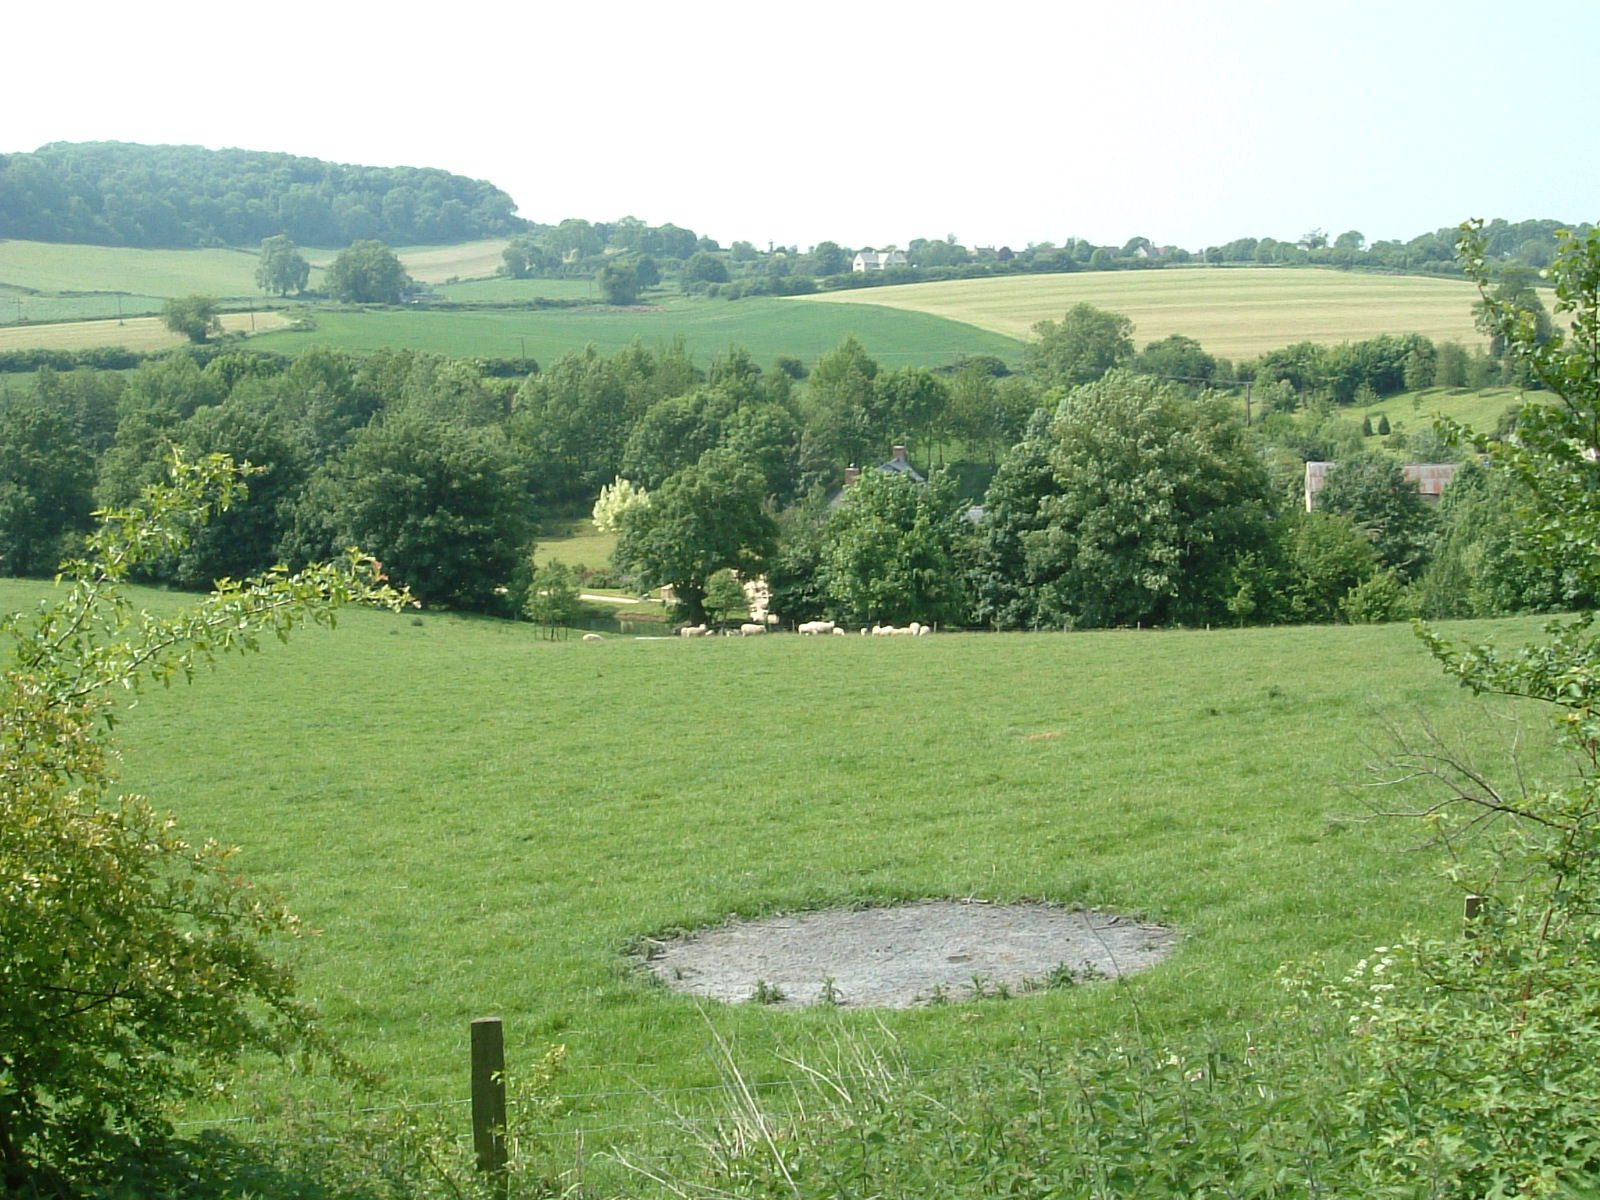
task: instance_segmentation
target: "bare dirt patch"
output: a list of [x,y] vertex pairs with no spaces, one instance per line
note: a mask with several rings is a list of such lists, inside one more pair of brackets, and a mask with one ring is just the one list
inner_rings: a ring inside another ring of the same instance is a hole
[[644,964],[671,989],[734,1003],[754,1000],[787,1008],[830,1002],[849,1007],[904,1007],[1029,990],[1074,978],[1114,978],[1151,967],[1174,950],[1179,936],[1170,928],[1108,913],[1038,904],[1001,905],[976,902],[931,901],[892,907],[808,912],[733,923],[679,939],[652,943]]

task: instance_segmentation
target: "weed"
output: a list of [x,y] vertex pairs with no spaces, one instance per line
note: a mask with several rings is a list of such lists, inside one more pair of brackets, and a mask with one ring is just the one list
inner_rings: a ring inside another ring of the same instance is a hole
[[750,997],[751,1002],[764,1005],[772,1005],[780,1003],[786,999],[786,994],[780,985],[769,983],[763,979],[758,979]]

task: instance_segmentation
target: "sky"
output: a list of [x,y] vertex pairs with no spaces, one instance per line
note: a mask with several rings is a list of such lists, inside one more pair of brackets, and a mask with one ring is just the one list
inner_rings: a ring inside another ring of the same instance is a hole
[[1600,5],[1591,0],[1547,0],[1527,6],[1476,0],[1126,0],[954,5],[896,0],[813,0],[805,5],[697,0],[568,4],[466,0],[410,8],[333,0],[167,8],[84,0],[68,6],[18,0],[6,12],[7,69],[0,95],[0,152],[30,151],[48,142],[111,140],[279,151],[349,163],[435,167],[495,183],[534,221],[638,219],[686,226],[726,244],[902,246],[919,237],[1014,248],[1075,237],[1117,246],[1136,236],[1193,250],[1247,236],[1295,240],[1312,229],[1404,239],[1475,216],[1600,221]]

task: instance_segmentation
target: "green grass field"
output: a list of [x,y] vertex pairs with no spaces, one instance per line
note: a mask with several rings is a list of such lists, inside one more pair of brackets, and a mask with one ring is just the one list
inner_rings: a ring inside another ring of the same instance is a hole
[[1474,328],[1471,307],[1478,294],[1466,281],[1360,274],[1318,269],[1238,268],[1186,269],[1019,276],[895,286],[794,298],[788,304],[874,304],[932,314],[1025,340],[1038,320],[1059,319],[1074,304],[1084,302],[1131,317],[1138,347],[1178,332],[1197,339],[1209,353],[1239,361],[1302,340],[1333,344],[1385,334],[1422,333],[1436,340],[1454,340],[1470,346],[1483,340]]
[[[590,1153],[661,1136],[663,1105],[694,1108],[718,1082],[710,1030],[734,1040],[751,1080],[786,1079],[840,1025],[861,1039],[897,1038],[913,1069],[934,1072],[1044,1038],[1069,1043],[1140,1021],[1149,1037],[1178,1037],[1204,1023],[1248,1028],[1272,1017],[1278,963],[1322,953],[1343,963],[1413,922],[1441,930],[1459,918],[1460,896],[1435,876],[1414,823],[1376,819],[1354,790],[1378,740],[1379,717],[1465,721],[1474,703],[1439,674],[1405,627],[875,638],[546,641],[530,626],[438,615],[358,614],[140,701],[119,726],[126,784],[176,812],[189,834],[241,845],[240,870],[285,892],[318,935],[297,949],[305,988],[343,1044],[416,1100],[455,1103],[465,1095],[468,1022],[486,1014],[506,1020],[511,1072],[556,1042],[570,1050],[561,1131],[585,1130]],[[1175,925],[1184,943],[1165,965],[1125,981],[994,1001],[880,1013],[698,1004],[644,979],[625,953],[639,939],[752,914],[923,897],[1031,898],[1111,908]],[[245,1089],[254,1104],[293,1088],[330,1103],[331,1090],[268,1071]],[[21,607],[44,585],[0,580],[0,606]],[[172,594],[142,592],[141,604],[172,605]]]
[[191,250],[150,250],[9,240],[0,240],[0,282],[43,292],[125,292],[133,296],[166,297],[199,293],[225,298],[259,296],[254,280],[257,258],[251,251],[223,249]]
[[763,366],[783,354],[811,361],[854,334],[885,367],[945,364],[964,354],[991,354],[1016,362],[1021,346],[1007,337],[930,315],[867,305],[823,305],[800,307],[769,297],[732,302],[679,296],[662,303],[632,307],[500,312],[376,311],[320,310],[315,331],[274,333],[257,339],[259,347],[291,354],[309,346],[328,345],[361,352],[397,345],[465,357],[532,357],[543,363],[593,344],[608,354],[639,338],[648,346],[669,343],[681,334],[700,363],[742,346]]
[[[525,302],[537,299],[586,300],[598,302],[600,295],[594,280],[589,278],[551,279],[545,278],[515,279],[501,277],[437,286],[434,292],[453,301],[472,302]],[[654,303],[648,293],[643,303]]]

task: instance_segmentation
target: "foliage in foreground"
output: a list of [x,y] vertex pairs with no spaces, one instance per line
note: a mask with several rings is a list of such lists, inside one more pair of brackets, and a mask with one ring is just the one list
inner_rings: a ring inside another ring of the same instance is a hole
[[254,650],[262,633],[283,637],[306,620],[328,623],[339,606],[359,601],[400,602],[371,561],[357,554],[292,575],[278,571],[246,581],[223,580],[209,597],[169,618],[133,609],[120,587],[141,564],[180,550],[191,519],[226,508],[243,490],[243,471],[217,458],[175,469],[172,484],[148,489],[138,507],[107,513],[82,558],[65,567],[72,584],[62,599],[0,621],[9,660],[0,692],[0,1061],[0,1161],[8,1187],[70,1191],[133,1147],[164,1138],[169,1101],[207,1085],[243,1049],[319,1051],[346,1066],[295,995],[293,974],[267,953],[266,938],[299,929],[284,906],[234,874],[228,847],[187,843],[170,819],[140,797],[115,795],[110,736],[117,695],[185,677],[225,652]]

